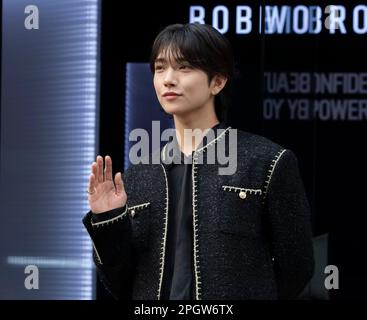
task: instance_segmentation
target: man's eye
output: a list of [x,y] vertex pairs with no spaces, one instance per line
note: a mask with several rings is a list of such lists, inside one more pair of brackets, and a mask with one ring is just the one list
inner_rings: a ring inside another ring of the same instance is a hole
[[189,69],[189,66],[187,65],[180,65],[179,68],[180,70],[184,70]]
[[159,71],[163,69],[163,66],[159,65],[156,65],[155,68],[156,71]]

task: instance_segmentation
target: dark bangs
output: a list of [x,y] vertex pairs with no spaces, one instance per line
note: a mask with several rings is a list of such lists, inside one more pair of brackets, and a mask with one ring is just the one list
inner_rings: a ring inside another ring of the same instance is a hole
[[158,34],[153,44],[150,60],[150,67],[153,74],[154,72],[154,65],[158,56],[162,53],[167,61],[188,62],[192,67],[203,70],[207,74],[210,81],[215,74],[219,74],[230,79],[232,74],[233,65],[231,47],[226,38],[217,31],[213,32],[213,28],[207,25],[191,24],[177,24],[169,26]]

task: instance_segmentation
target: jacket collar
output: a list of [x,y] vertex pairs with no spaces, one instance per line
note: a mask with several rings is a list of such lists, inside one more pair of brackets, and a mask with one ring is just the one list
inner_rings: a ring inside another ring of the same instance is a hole
[[230,127],[225,125],[225,124],[221,122],[210,128],[214,131],[214,136],[206,134],[203,138],[197,149],[193,151],[191,155],[187,156],[181,152],[176,136],[174,135],[172,139],[165,144],[161,150],[161,162],[163,165],[170,166],[174,164],[181,163],[184,158],[192,158],[196,152],[200,152],[212,144],[215,144],[220,137],[225,134],[225,133]]

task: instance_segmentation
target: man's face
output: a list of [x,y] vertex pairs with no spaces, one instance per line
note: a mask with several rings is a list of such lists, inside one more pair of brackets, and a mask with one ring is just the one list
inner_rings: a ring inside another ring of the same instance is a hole
[[209,108],[214,104],[213,85],[208,83],[208,76],[204,71],[191,67],[187,62],[174,60],[168,54],[160,53],[155,61],[154,76],[154,86],[159,101],[165,111],[169,114],[183,116],[200,108]]

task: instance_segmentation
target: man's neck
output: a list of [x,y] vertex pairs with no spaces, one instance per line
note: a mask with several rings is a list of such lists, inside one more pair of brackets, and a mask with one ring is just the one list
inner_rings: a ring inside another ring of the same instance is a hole
[[[186,156],[190,155],[198,147],[201,142],[202,138],[207,132],[210,129],[220,122],[219,121],[213,109],[213,113],[209,113],[205,116],[189,116],[181,117],[174,114],[174,120],[177,140],[179,144],[181,150]],[[185,139],[185,129],[189,129],[193,130],[198,129],[204,134],[200,137],[192,139],[191,143],[190,142],[191,139],[188,139],[187,133]]]

